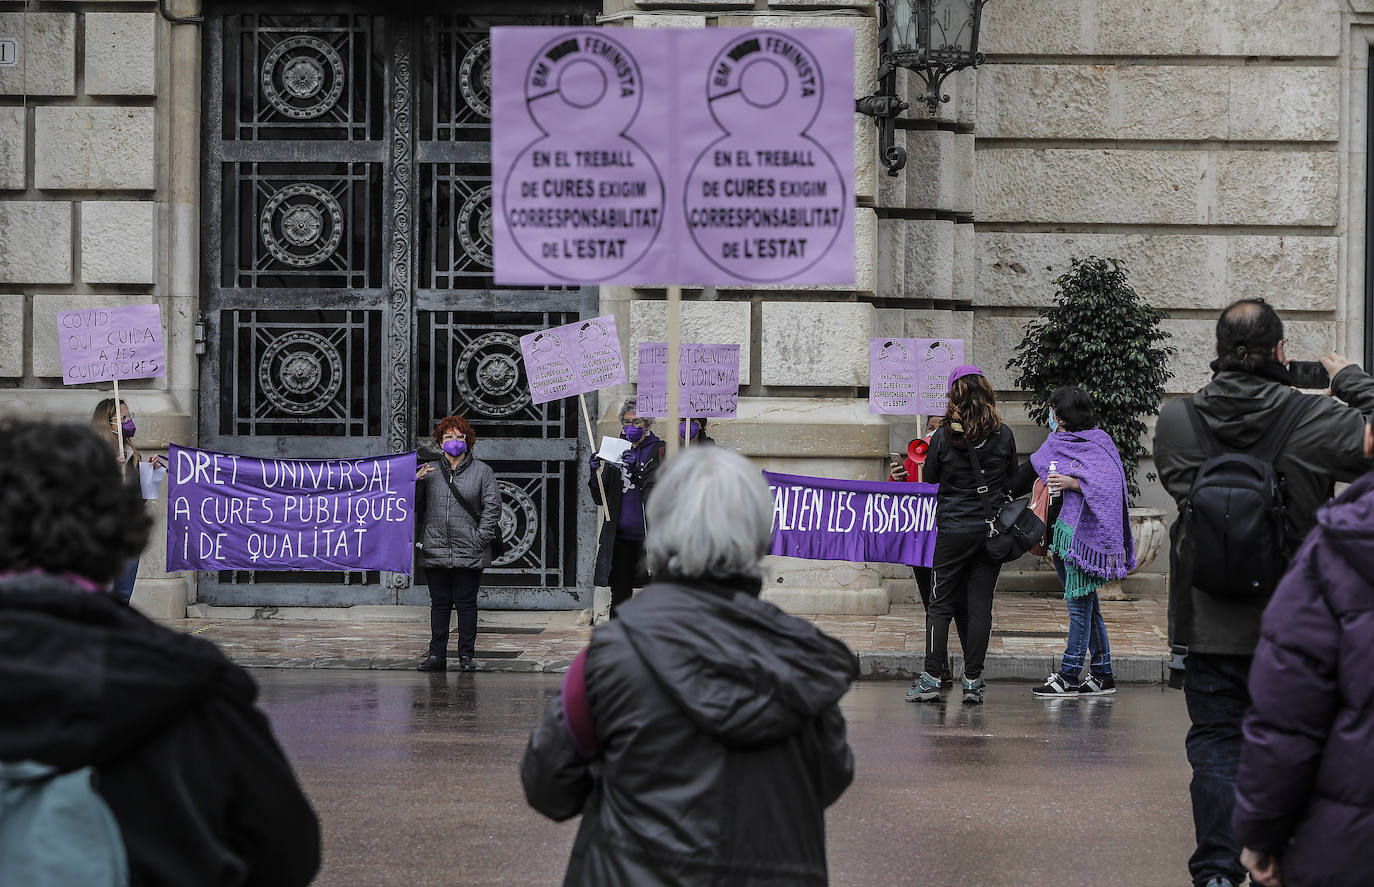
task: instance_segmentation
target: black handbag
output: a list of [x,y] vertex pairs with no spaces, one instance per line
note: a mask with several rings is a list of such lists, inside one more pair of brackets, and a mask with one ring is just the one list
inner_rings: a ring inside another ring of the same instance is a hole
[[[463,497],[454,483],[454,475],[446,466],[441,464],[441,469],[444,473],[447,482],[456,500],[473,519],[475,524],[480,528],[481,516]],[[498,533],[490,544],[493,562],[500,560],[507,551],[507,544],[498,524]]]
[[981,499],[988,529],[985,547],[990,557],[999,563],[1004,563],[1015,559],[1026,553],[1044,538],[1047,528],[1046,523],[1035,513],[1029,496],[1005,500],[999,509],[994,509],[989,487],[974,446],[970,442],[968,452],[979,483],[977,490]]

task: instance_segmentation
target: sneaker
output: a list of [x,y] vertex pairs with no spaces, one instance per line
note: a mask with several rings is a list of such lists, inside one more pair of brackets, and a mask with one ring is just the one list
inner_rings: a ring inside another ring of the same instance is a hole
[[1224,876],[1216,876],[1207,881],[1205,887],[1236,887],[1236,883],[1229,878]]
[[1080,690],[1079,685],[1070,683],[1063,675],[1057,673],[1049,676],[1042,685],[1035,687],[1032,691],[1035,696],[1043,698],[1061,698],[1078,696]]
[[981,677],[975,678],[971,680],[966,676],[962,678],[963,704],[981,704],[983,701],[983,692],[985,688],[985,683]]
[[906,700],[912,702],[931,702],[939,700],[941,683],[939,679],[923,671],[906,693]]
[[472,658],[460,658],[459,663],[459,670],[464,671],[474,671],[476,667]]
[[1114,695],[1117,690],[1113,675],[1100,676],[1090,675],[1076,688],[1079,696],[1099,696]]

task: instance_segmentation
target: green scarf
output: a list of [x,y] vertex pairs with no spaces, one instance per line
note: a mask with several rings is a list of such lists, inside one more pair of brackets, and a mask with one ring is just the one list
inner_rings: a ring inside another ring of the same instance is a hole
[[1062,520],[1057,520],[1053,528],[1050,546],[1050,552],[1062,560],[1066,573],[1064,584],[1066,600],[1082,597],[1094,592],[1109,581],[1109,577],[1093,575],[1069,560],[1066,555],[1072,546],[1074,535],[1074,528]]

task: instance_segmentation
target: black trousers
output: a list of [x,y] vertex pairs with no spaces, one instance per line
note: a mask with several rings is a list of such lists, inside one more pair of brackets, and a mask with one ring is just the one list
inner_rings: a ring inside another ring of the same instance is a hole
[[1195,884],[1202,885],[1215,876],[1224,875],[1239,885],[1246,874],[1239,860],[1241,848],[1232,831],[1231,822],[1235,799],[1234,786],[1243,739],[1242,722],[1250,703],[1248,678],[1253,656],[1194,653],[1190,652],[1186,661],[1184,693],[1191,725],[1186,738],[1186,750],[1193,774],[1190,787],[1197,848],[1189,860],[1189,870]]
[[609,579],[611,594],[610,618],[615,618],[618,606],[632,598],[634,588],[644,586],[648,578],[644,568],[644,540],[627,540],[617,537],[613,544],[612,559]]
[[474,657],[478,615],[477,597],[482,571],[476,568],[427,567],[426,571],[431,602],[431,637],[429,653],[440,658],[447,658],[451,611],[456,608],[458,615],[458,654],[461,659],[470,659]]
[[964,677],[974,679],[980,677],[984,667],[991,631],[993,592],[1001,566],[987,555],[984,545],[986,534],[983,530],[964,533],[938,533],[933,561],[934,583],[927,614],[925,672],[938,677],[947,660],[949,624],[960,610],[965,612],[966,626],[961,639],[965,658]]
[[[913,566],[913,570],[920,597],[928,620],[930,611],[930,600],[933,589],[934,570],[930,567]],[[960,598],[955,604],[953,620],[962,650],[967,648],[968,621],[967,598]],[[947,656],[945,662],[938,674],[930,672],[943,680],[953,678],[952,660]]]

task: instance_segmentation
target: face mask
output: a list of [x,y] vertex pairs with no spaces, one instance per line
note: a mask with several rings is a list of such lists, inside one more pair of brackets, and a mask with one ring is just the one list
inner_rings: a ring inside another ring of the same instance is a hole
[[442,447],[443,451],[451,457],[457,458],[462,456],[466,452],[467,448],[466,442],[460,439],[452,439],[443,442]]
[[130,438],[134,436],[136,428],[134,420],[131,418],[122,419],[121,425],[123,436],[127,438]]
[[687,435],[690,427],[690,438],[694,440],[699,436],[701,429],[699,423],[693,422],[689,423],[685,420],[681,420],[679,427],[679,436],[683,437]]
[[1050,412],[1048,420],[1048,425],[1051,432],[1057,432],[1059,425],[1056,415],[1052,412]]
[[643,437],[644,429],[637,425],[628,424],[623,427],[623,437],[632,443],[639,441]]

